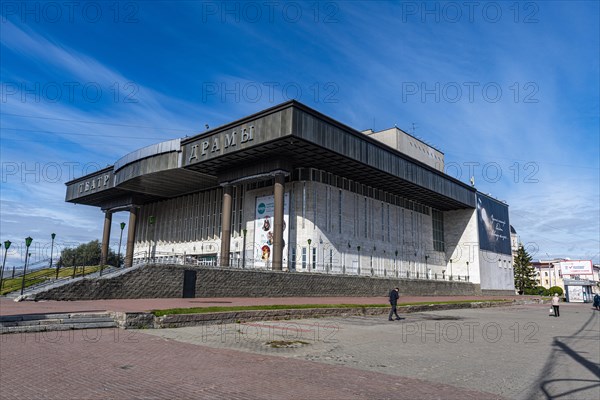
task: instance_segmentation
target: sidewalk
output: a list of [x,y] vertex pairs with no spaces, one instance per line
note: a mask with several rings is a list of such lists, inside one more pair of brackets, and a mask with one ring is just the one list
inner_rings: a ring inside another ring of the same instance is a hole
[[[237,297],[219,298],[195,298],[185,299],[181,298],[159,299],[120,299],[73,301],[28,301],[16,302],[4,297],[0,298],[0,316],[27,314],[113,311],[128,312],[145,312],[157,309],[226,306],[281,305],[316,304],[387,304],[387,297],[295,297],[273,298],[241,298]],[[516,296],[401,296],[398,303],[417,302],[433,302],[466,300],[479,301],[502,299],[512,300],[516,299],[537,298],[536,296]]]

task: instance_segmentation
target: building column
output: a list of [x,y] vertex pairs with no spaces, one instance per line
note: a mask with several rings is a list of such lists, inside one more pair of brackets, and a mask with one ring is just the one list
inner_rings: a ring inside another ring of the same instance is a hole
[[273,264],[272,269],[280,271],[282,270],[283,252],[283,228],[284,206],[284,186],[285,178],[283,174],[278,174],[275,176],[274,191],[274,214],[273,237]]
[[108,211],[105,211],[103,233],[101,251],[101,256],[100,265],[107,265],[109,250],[110,233],[112,220],[112,212]]
[[223,187],[222,221],[221,222],[221,241],[220,264],[221,267],[229,267],[230,261],[229,255],[230,251],[231,231],[232,194],[232,185],[227,185]]
[[137,218],[138,208],[132,207],[130,210],[128,230],[128,235],[127,239],[125,259],[124,264],[125,268],[128,268],[132,266],[133,262],[134,246],[135,240],[136,222]]

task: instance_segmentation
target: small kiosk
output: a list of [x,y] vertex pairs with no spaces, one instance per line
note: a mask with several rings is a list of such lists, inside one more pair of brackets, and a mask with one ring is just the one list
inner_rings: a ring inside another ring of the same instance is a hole
[[592,302],[593,300],[592,288],[594,284],[594,282],[588,280],[584,280],[564,279],[565,288],[566,302],[576,302],[585,303]]

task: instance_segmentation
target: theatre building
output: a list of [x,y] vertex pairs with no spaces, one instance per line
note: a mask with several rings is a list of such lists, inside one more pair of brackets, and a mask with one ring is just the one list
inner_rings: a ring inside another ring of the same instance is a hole
[[194,136],[172,140],[142,148],[126,155],[110,167],[67,183],[66,202],[100,207],[104,213],[103,257],[108,251],[112,213],[129,212],[125,267],[147,262],[203,265],[221,268],[267,269],[289,273],[325,273],[406,279],[459,280],[480,284],[482,290],[514,293],[508,206],[445,174],[443,153],[397,128],[376,132],[355,130],[296,101],[290,101]]

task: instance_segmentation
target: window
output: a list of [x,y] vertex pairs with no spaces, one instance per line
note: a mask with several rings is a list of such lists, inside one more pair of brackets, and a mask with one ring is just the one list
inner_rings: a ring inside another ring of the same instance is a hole
[[341,234],[342,232],[342,190],[339,190],[338,209],[338,233]]
[[305,226],[306,208],[306,182],[303,182],[302,201],[302,227],[304,230]]
[[317,221],[317,186],[314,182],[312,185],[313,195],[313,230],[316,229]]
[[364,220],[363,218],[364,226],[364,237],[367,238],[368,219],[367,216],[367,199],[368,198],[364,197]]
[[431,209],[432,217],[433,239],[433,245],[435,251],[445,251],[444,234],[443,214],[440,210]]
[[329,252],[329,263],[330,267],[332,266],[333,262],[333,249],[330,249]]
[[307,259],[307,251],[306,247],[302,247],[302,269],[306,269]]
[[291,262],[290,269],[295,270],[296,266],[296,249],[297,248],[293,247],[291,249]]
[[316,268],[317,260],[317,250],[316,246],[314,247],[312,247],[312,269],[314,269]]

